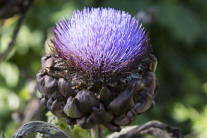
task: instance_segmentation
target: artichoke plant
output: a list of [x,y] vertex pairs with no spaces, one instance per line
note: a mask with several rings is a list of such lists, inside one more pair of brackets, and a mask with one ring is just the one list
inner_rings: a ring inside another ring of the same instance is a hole
[[42,96],[39,101],[46,106],[55,116],[62,118],[66,118],[68,124],[71,125],[77,124],[81,127],[86,129],[94,127],[94,125],[103,125],[111,131],[121,131],[120,126],[128,125],[136,119],[138,115],[152,108],[154,104],[154,100],[158,87],[158,83],[155,74],[157,63],[157,59],[152,53],[152,47],[149,42],[149,38],[148,34],[137,19],[131,17],[131,15],[123,11],[115,10],[111,8],[85,8],[81,11],[77,10],[73,14],[71,18],[64,18],[55,25],[57,26],[53,29],[54,37],[51,41],[53,43],[51,53],[41,58],[42,68],[37,75],[37,87]]

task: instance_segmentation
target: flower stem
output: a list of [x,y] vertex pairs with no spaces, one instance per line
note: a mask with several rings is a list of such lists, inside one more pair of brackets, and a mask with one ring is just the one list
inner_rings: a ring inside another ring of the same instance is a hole
[[95,125],[91,130],[91,138],[102,138],[102,129],[100,125]]

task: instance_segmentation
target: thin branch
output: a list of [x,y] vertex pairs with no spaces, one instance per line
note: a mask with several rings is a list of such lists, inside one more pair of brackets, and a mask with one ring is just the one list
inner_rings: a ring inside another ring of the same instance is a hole
[[18,23],[13,33],[12,39],[8,46],[8,47],[5,52],[4,51],[1,55],[0,53],[0,61],[1,61],[9,54],[12,49],[13,49],[16,38],[21,27],[23,23],[23,21],[26,16],[26,14],[29,8],[34,0],[26,0],[27,3],[25,4],[27,4],[22,12],[22,16],[19,18]]
[[23,14],[22,16],[19,20],[16,28],[14,31],[11,42],[10,42],[8,47],[4,53],[0,54],[0,61],[4,59],[10,52],[13,48],[14,47],[14,43],[16,39],[18,33],[20,29],[23,22],[23,20],[25,17]]
[[1,29],[4,23],[4,21],[0,22],[0,48],[1,50],[1,45],[2,41],[1,43],[2,37],[2,29]]

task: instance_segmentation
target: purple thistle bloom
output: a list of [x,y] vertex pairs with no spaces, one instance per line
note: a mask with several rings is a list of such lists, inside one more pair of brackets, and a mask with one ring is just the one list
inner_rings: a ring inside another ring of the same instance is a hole
[[109,76],[111,75],[115,75],[120,72],[121,73],[132,70],[132,68],[137,67],[142,59],[148,55],[151,50],[151,46],[149,43],[148,33],[146,33],[139,21],[134,18],[131,18],[131,15],[123,11],[115,10],[111,8],[94,8],[90,9],[85,7],[82,12],[78,10],[73,12],[72,18],[63,19],[56,24],[56,28],[54,30],[55,36],[52,41],[57,52],[61,57],[67,60],[70,66],[79,71],[89,76],[99,76],[105,75]]

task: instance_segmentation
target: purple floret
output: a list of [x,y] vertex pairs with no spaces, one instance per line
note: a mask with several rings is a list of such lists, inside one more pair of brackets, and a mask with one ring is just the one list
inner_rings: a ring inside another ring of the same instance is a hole
[[56,28],[54,30],[55,36],[52,41],[59,55],[63,58],[67,60],[70,66],[79,71],[89,76],[115,75],[120,72],[121,73],[128,71],[139,64],[142,59],[148,55],[151,50],[151,46],[149,43],[148,33],[146,33],[139,21],[134,18],[131,18],[131,15],[123,11],[115,10],[111,8],[94,8],[90,9],[85,7],[82,12],[78,10],[74,12],[71,18],[63,19],[56,24]]

